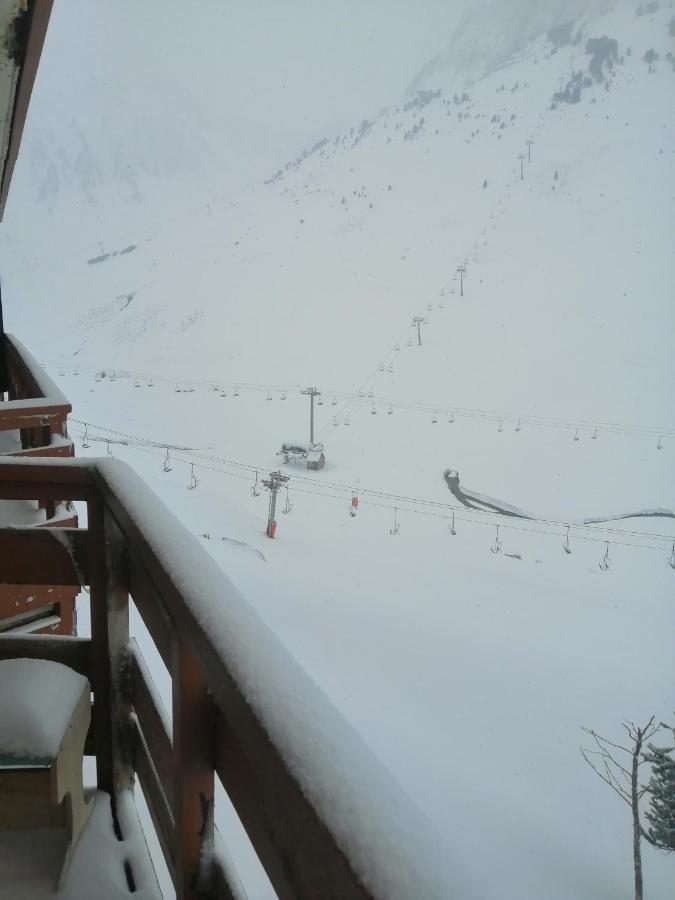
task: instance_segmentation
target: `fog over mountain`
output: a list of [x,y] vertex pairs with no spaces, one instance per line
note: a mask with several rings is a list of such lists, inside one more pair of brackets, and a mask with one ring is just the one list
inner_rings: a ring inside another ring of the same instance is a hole
[[303,0],[280,4],[205,0],[198,15],[188,15],[184,4],[151,0],[142,4],[126,0],[104,5],[81,0],[61,0],[55,5],[7,216],[29,201],[38,215],[75,204],[82,219],[99,218],[98,207],[127,206],[143,219],[140,203],[151,198],[170,209],[222,200],[256,183],[297,152],[398,101],[405,91],[433,85],[434,78],[449,72],[463,82],[476,78],[549,27],[600,6],[598,0],[543,0],[485,0],[481,3],[401,2],[341,3],[337,9]]

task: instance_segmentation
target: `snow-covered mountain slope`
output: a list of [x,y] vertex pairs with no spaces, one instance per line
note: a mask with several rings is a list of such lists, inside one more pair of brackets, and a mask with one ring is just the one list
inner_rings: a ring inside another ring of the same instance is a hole
[[[100,233],[83,233],[71,219],[42,226],[40,251],[17,232],[3,238],[5,319],[60,376],[75,405],[74,435],[87,431],[90,454],[109,450],[134,463],[187,522],[301,661],[457,848],[457,864],[484,897],[630,897],[629,816],[577,756],[582,723],[618,737],[619,720],[671,715],[673,606],[672,519],[634,520],[570,530],[570,554],[564,553],[565,521],[675,505],[675,369],[672,362],[675,170],[671,7],[642,16],[628,3],[544,35],[566,21],[560,4],[528,31],[519,10],[509,45],[496,45],[485,74],[472,70],[473,84],[440,59],[431,64],[400,104],[311,149],[239,199],[150,224],[113,216]],[[289,464],[289,495],[280,497],[279,541],[263,538],[268,496],[251,491],[256,477],[281,465],[275,450],[289,437],[307,438],[308,399],[297,391],[313,383],[324,391],[316,422],[329,462],[319,474]],[[451,467],[474,491],[538,513],[543,521],[524,525],[458,508],[442,476]],[[645,850],[650,896],[668,897],[669,861]],[[361,501],[355,518],[347,515],[357,482]],[[467,266],[463,297],[456,269]],[[168,446],[172,471],[160,470]],[[187,492],[192,465],[199,485]],[[412,317],[421,315],[421,347]]]

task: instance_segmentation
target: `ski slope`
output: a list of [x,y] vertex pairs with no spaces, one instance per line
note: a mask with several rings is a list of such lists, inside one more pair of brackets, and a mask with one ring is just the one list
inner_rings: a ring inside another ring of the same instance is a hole
[[[665,54],[675,52],[668,6],[640,18],[629,3],[579,21],[582,40],[556,48],[543,33],[470,84],[439,63],[424,70],[400,105],[362,120],[247,193],[158,221],[152,229],[115,209],[98,234],[72,219],[45,226],[39,256],[19,228],[2,245],[7,323],[48,366],[74,404],[73,434],[89,444],[80,454],[111,454],[130,461],[179,515],[445,836],[455,851],[458,871],[479,897],[560,899],[632,897],[629,815],[578,755],[582,724],[618,738],[621,719],[667,718],[672,712],[675,571],[668,565],[675,532],[670,518],[635,518],[580,527],[581,519],[675,506],[675,368],[673,361],[675,74]],[[326,446],[327,467],[317,474],[289,464],[289,495],[281,494],[278,541],[264,538],[268,496],[251,493],[256,480],[282,464],[276,452],[289,434],[308,437],[308,400],[299,390],[315,383],[323,391],[316,432]],[[483,493],[538,512],[539,520],[518,523],[460,507],[442,477],[450,468]],[[573,104],[551,100],[578,70],[590,78],[586,38],[615,38],[619,57]],[[672,861],[644,847],[647,896],[665,900],[673,878]],[[251,870],[251,897],[268,897],[264,880]],[[651,68],[642,58],[650,47],[660,56]],[[413,316],[424,316],[419,347]],[[467,266],[462,297],[456,270]],[[570,554],[561,549],[570,522]],[[358,484],[359,508],[348,515]],[[161,471],[168,447],[171,472]],[[30,295],[30,307],[10,300]]]

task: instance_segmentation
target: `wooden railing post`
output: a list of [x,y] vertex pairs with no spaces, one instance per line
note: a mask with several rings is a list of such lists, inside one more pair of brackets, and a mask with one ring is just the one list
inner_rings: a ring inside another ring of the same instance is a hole
[[92,663],[96,744],[97,781],[99,789],[109,792],[114,803],[116,793],[133,785],[133,737],[130,725],[129,691],[125,681],[129,676],[128,647],[129,636],[128,579],[123,538],[101,500],[97,497],[87,501],[88,525],[90,536],[90,591],[92,646]]
[[213,819],[215,746],[215,710],[200,669],[184,642],[174,631],[172,654],[173,712],[173,760],[176,854],[176,884],[177,900],[195,900],[199,895],[197,883],[199,865],[203,842],[212,840]]

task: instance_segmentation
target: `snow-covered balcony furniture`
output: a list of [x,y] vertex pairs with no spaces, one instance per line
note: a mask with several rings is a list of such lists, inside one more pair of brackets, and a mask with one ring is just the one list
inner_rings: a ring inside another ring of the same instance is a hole
[[62,874],[92,809],[83,795],[82,768],[85,742],[90,721],[90,688],[88,679],[59,663],[30,659],[0,660],[0,845],[6,831],[46,829],[61,829],[65,831],[65,853]]
[[[2,368],[0,375],[0,456],[73,457],[73,445],[67,434],[67,417],[71,410],[70,403],[29,352],[14,336],[0,333]],[[48,590],[38,586],[30,590],[0,588],[0,631],[42,632],[70,634],[75,630],[74,611],[75,592],[56,585]],[[59,497],[39,502],[20,500],[0,502],[0,525],[24,525],[29,524],[66,527],[77,527],[77,516],[72,504]]]
[[[61,662],[90,680],[94,700],[88,752],[95,754],[97,797],[110,795],[121,846],[129,839],[123,810],[136,784],[142,789],[167,871],[178,898],[242,898],[236,859],[224,851],[217,829],[220,806],[214,803],[216,779],[220,781],[278,898],[361,900],[372,898],[443,900],[465,895],[451,870],[451,854],[386,769],[266,625],[208,553],[129,467],[118,460],[0,460],[0,498],[47,499],[56,496],[87,503],[87,529],[0,529],[0,584],[83,584],[89,587],[92,638],[0,635],[0,659],[31,658]],[[153,659],[170,681],[167,711],[145,660]],[[128,632],[132,601],[147,631],[139,648]],[[70,877],[87,843],[88,827],[79,843]]]

